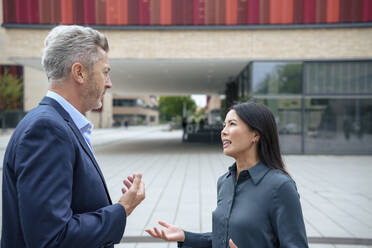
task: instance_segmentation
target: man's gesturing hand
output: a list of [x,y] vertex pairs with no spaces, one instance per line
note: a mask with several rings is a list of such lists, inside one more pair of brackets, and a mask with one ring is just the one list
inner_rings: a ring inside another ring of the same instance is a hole
[[127,216],[129,216],[134,209],[145,199],[145,188],[144,184],[142,180],[142,175],[140,174],[134,174],[133,177],[129,176],[126,178],[128,179],[123,181],[124,185],[128,188],[122,188],[122,192],[123,194],[119,201],[119,205],[120,203],[124,208]]

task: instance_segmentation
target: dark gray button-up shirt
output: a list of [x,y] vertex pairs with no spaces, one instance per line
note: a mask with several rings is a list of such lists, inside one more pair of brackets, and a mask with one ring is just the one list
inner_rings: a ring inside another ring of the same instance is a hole
[[278,170],[273,169],[260,162],[248,170],[241,172],[236,182],[236,164],[230,167],[228,172],[220,177],[217,184],[217,207],[213,213],[213,229],[212,233],[197,233],[185,232],[185,243],[179,243],[179,247],[208,248],[206,247],[223,248],[229,247],[228,242],[230,237],[239,248],[272,248],[276,247],[297,248],[309,247],[308,246],[302,212],[298,194],[294,181],[286,175]]

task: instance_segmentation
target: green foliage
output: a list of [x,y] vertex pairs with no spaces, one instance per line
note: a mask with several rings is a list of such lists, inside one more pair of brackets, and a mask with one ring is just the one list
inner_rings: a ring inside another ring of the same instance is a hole
[[160,119],[163,121],[171,121],[173,117],[174,118],[178,117],[182,117],[183,111],[183,104],[185,101],[186,105],[187,111],[192,113],[195,111],[196,105],[194,101],[192,100],[190,96],[161,96],[159,99],[159,103]]
[[205,108],[201,108],[203,109],[200,109],[200,111],[197,111],[197,112],[193,114],[193,119],[194,119],[196,123],[200,123],[201,120],[204,120],[205,116],[205,112],[206,112]]
[[302,83],[302,65],[298,64],[288,64],[280,67],[278,71],[279,77],[279,90],[280,92],[293,93],[301,93],[302,86],[301,81]]
[[6,70],[5,70],[4,74],[0,76],[0,110],[4,111],[5,110],[18,110],[22,108],[21,103],[22,105],[23,85],[23,81],[22,79],[15,76],[14,76]]
[[264,80],[260,84],[257,93],[264,94],[272,94],[285,93],[292,94],[301,93],[302,87],[302,64],[292,64],[288,63],[290,64],[279,65],[270,73],[266,74]]

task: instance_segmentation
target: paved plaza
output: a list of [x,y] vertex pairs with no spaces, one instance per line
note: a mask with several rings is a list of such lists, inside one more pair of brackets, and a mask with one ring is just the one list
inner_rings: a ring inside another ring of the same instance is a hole
[[[92,140],[96,156],[105,177],[113,202],[117,202],[121,195],[122,180],[128,175],[138,172],[143,173],[143,179],[146,185],[146,199],[128,218],[123,243],[115,247],[141,248],[176,247],[176,243],[152,242],[143,229],[152,227],[160,220],[179,225],[188,231],[203,232],[211,231],[211,215],[216,205],[216,183],[219,176],[223,174],[232,163],[232,159],[223,155],[221,147],[217,145],[181,143],[181,131],[169,131],[166,125],[154,127],[135,127],[111,129],[94,130]],[[304,217],[311,248],[347,248],[372,247],[372,156],[316,156],[286,155],[284,159],[290,173],[295,180],[300,194]],[[2,160],[9,137],[9,133],[0,135],[0,159]]]

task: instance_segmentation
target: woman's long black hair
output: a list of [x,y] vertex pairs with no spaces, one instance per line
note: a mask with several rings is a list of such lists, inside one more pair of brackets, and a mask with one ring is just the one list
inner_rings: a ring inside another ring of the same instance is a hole
[[275,119],[273,114],[267,107],[262,104],[253,102],[243,103],[237,104],[231,107],[230,110],[235,110],[238,116],[247,124],[250,129],[258,132],[260,136],[258,143],[258,155],[261,162],[268,166],[279,170],[290,177],[289,173],[287,171],[283,162],[280,150],[279,139]]

